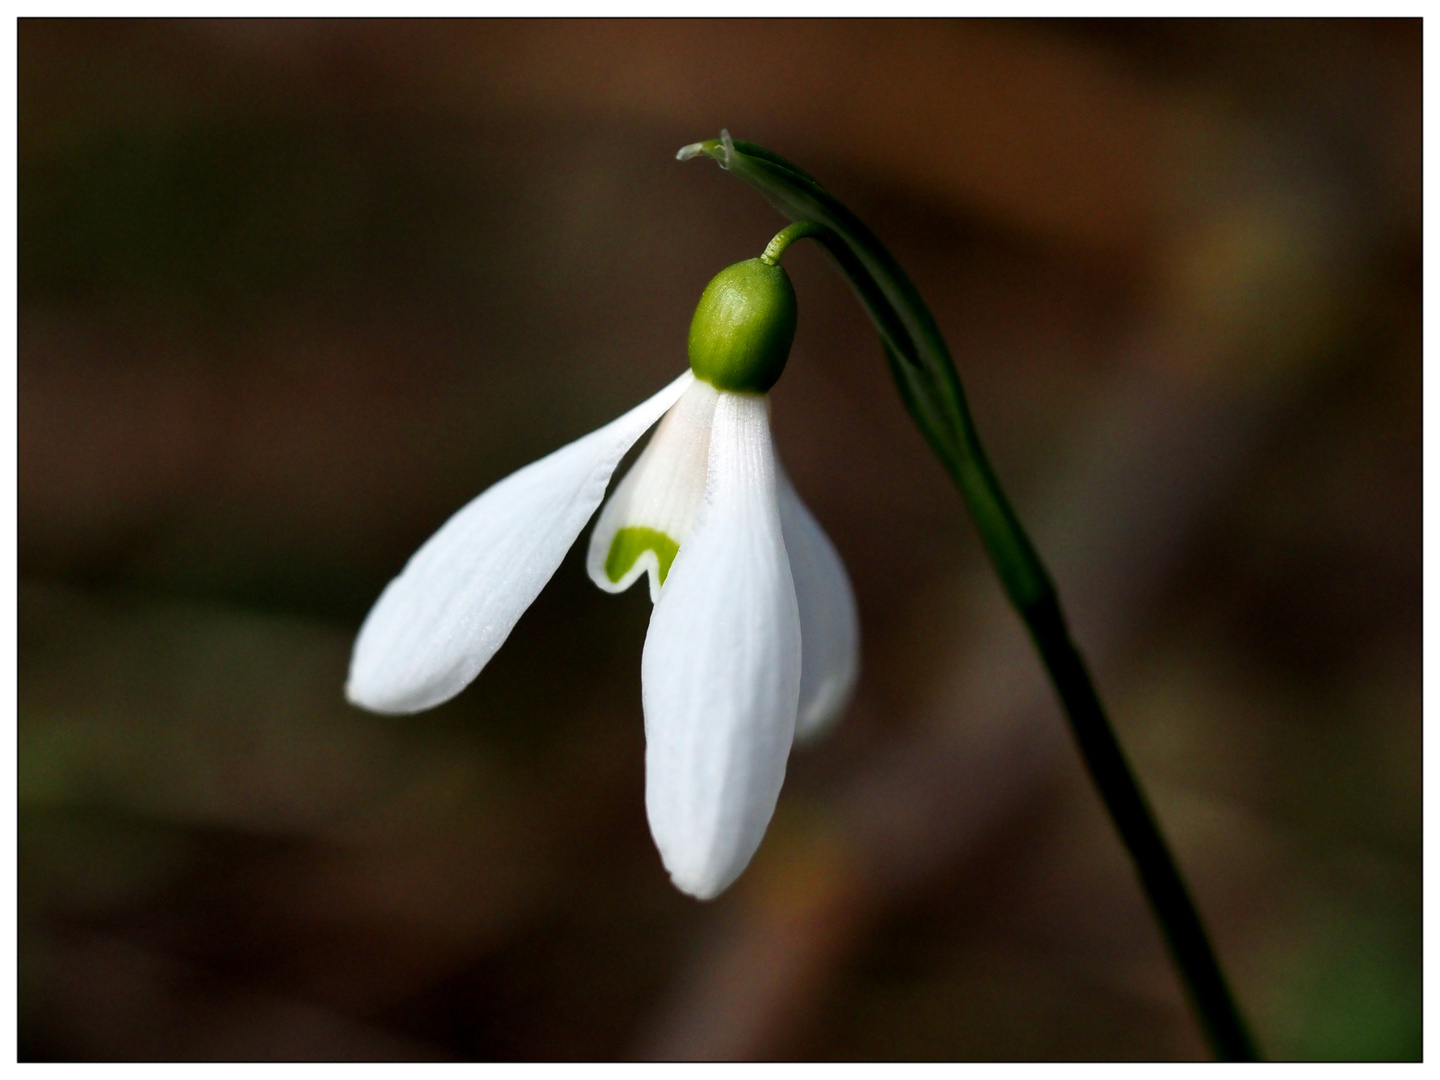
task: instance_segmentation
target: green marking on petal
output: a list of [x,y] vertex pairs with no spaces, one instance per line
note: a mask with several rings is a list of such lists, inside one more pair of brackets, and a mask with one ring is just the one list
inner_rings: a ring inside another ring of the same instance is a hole
[[657,557],[660,584],[663,584],[679,547],[678,543],[662,532],[648,527],[638,526],[627,526],[618,530],[613,539],[605,564],[606,575],[612,583],[618,583],[632,568],[639,557],[646,551],[653,551]]

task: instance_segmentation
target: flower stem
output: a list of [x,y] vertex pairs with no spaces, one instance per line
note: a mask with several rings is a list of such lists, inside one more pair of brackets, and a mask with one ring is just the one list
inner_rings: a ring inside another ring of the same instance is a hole
[[908,410],[964,497],[1005,591],[1026,624],[1066,712],[1081,754],[1128,851],[1205,1033],[1217,1057],[1227,1060],[1258,1060],[1258,1052],[1228,988],[1198,914],[1165,841],[1109,723],[1083,660],[1070,637],[1055,588],[988,462],[947,347],[931,313],[901,267],[863,222],[803,170],[766,149],[722,134],[722,138],[686,146],[677,157],[708,156],[761,192],[770,204],[794,222],[774,237],[761,258],[773,265],[793,241],[808,237],[822,242],[874,322],[895,381]]
[[1021,613],[1068,714],[1074,734],[1091,775],[1132,858],[1201,1023],[1218,1059],[1253,1062],[1260,1057],[1221,971],[1203,925],[1177,867],[1107,719],[1084,662],[1069,635],[1056,594],[1052,591],[1044,600]]
[[777,265],[790,244],[799,239],[820,236],[827,228],[815,222],[799,221],[787,226],[774,236],[760,256],[761,261],[771,266]]

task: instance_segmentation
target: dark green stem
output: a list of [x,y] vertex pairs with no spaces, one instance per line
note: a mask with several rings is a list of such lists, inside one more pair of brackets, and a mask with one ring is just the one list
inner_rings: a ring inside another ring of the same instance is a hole
[[766,149],[723,136],[683,148],[678,157],[708,156],[761,192],[774,207],[794,222],[774,238],[761,259],[774,263],[792,241],[810,236],[822,243],[850,284],[878,330],[883,349],[905,405],[965,499],[1005,591],[1026,624],[1063,705],[1086,765],[1132,859],[1202,1026],[1217,1056],[1226,1060],[1256,1060],[1259,1056],[1225,981],[1192,900],[1107,719],[1083,661],[1069,635],[1054,586],[987,461],[946,344],[928,308],[897,262],[863,223],[803,170]]
[[1218,1059],[1231,1061],[1258,1061],[1259,1054],[1228,987],[1198,913],[1107,718],[1081,656],[1070,637],[1055,592],[1021,613],[1064,705],[1087,767],[1131,856],[1154,913],[1161,926],[1193,1006]]

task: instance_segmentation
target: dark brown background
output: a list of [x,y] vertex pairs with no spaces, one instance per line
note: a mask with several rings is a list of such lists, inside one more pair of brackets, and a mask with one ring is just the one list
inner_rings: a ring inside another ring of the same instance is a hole
[[1192,1058],[1205,1052],[1132,875],[953,491],[902,412],[863,314],[821,258],[802,244],[788,260],[801,300],[800,334],[773,411],[781,454],[851,569],[861,607],[866,661],[855,706],[828,744],[795,756],[774,824],[750,871],[717,903],[697,904],[668,885],[643,819],[639,661],[649,599],[599,593],[573,553],[483,677],[452,704],[400,721],[355,713],[340,695],[352,634],[379,589],[449,512],[508,471],[611,418],[682,370],[689,313],[712,273],[759,250],[781,223],[757,196],[707,162],[676,163],[676,148],[726,128],[801,162],[868,221],[912,274],[947,334],[996,464],[1055,572],[1120,731],[1173,842],[1261,1044],[1272,1057],[1417,1058],[1421,1050],[1421,55],[1419,22],[21,22],[19,35],[20,1049],[24,1058]]

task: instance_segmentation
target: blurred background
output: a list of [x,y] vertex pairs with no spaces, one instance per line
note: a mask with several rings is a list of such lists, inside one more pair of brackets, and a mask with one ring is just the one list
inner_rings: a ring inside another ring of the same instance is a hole
[[670,887],[645,825],[639,662],[650,606],[643,587],[614,598],[589,585],[578,546],[477,683],[439,710],[399,720],[358,713],[341,696],[349,648],[367,608],[413,550],[457,507],[512,470],[617,415],[681,371],[692,307],[712,273],[759,252],[782,222],[752,191],[707,162],[676,163],[676,148],[727,129],[798,161],[868,221],[912,275],[947,335],[995,464],[1057,578],[1075,629],[1264,1051],[1273,1058],[1414,1059],[1421,1055],[1421,38],[1419,21],[1071,22],[138,22],[21,20],[19,35],[19,1034],[22,1059],[1204,1058],[1207,1054],[1138,886],[955,493],[902,410],[865,317],[818,251],[800,244],[786,260],[802,303],[796,349],[773,404],[777,444],[798,488],[845,558],[861,605],[865,665],[854,705],[827,743],[794,753],[775,821],[750,870],[718,902],[698,904]]

